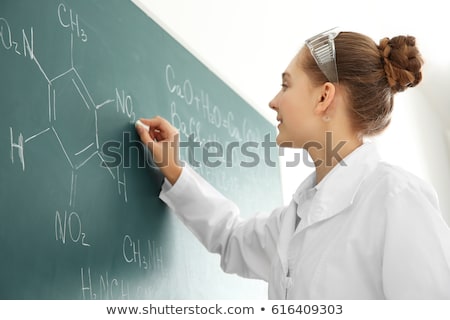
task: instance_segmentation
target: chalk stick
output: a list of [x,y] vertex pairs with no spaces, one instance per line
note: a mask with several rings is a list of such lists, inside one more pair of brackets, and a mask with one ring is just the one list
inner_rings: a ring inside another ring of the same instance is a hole
[[139,120],[138,119],[135,123],[135,126],[139,126],[138,125],[144,128],[148,131],[150,130],[150,127]]

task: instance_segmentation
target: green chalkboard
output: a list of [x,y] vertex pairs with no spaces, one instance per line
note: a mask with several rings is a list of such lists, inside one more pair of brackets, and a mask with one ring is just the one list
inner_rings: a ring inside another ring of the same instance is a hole
[[219,78],[132,2],[121,0],[45,0],[2,0],[0,4],[0,230],[0,299],[191,299],[266,298],[265,283],[224,274],[220,269],[218,256],[207,252],[158,198],[163,178],[154,165],[148,151],[139,144],[133,124],[137,118],[160,115],[170,120],[180,131],[181,140],[185,142],[180,155],[209,181],[239,205],[243,215],[248,217],[258,211],[272,209],[282,203],[277,151],[273,145],[275,129]]

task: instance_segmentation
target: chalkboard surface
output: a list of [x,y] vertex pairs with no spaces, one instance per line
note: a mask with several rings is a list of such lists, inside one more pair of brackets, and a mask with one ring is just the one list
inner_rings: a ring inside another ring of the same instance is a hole
[[160,115],[170,120],[179,129],[182,142],[181,156],[209,181],[240,206],[243,216],[250,216],[256,212],[270,210],[281,204],[281,187],[276,148],[269,141],[274,141],[275,129],[247,103],[132,2],[120,0],[86,0],[66,1],[2,0],[0,4],[0,255],[0,299],[189,299],[266,298],[265,283],[224,274],[220,269],[218,256],[208,253],[158,198],[163,178],[152,162],[150,155],[139,143],[133,124],[137,118]]

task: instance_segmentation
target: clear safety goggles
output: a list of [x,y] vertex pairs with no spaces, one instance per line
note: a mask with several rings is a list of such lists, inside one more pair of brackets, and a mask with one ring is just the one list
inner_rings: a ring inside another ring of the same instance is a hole
[[334,40],[340,32],[336,29],[338,28],[333,28],[312,37],[306,40],[305,42],[320,69],[329,81],[333,83],[338,83],[338,76],[336,60],[336,53]]

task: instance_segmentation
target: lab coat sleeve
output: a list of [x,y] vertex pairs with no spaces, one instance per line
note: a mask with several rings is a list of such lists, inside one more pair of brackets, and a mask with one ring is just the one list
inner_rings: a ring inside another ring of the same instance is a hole
[[419,186],[411,184],[391,194],[385,203],[386,217],[386,227],[383,264],[383,285],[386,298],[391,299],[450,299],[450,230],[440,214],[437,198],[433,190],[426,185]]
[[276,239],[278,238],[280,221],[283,210],[282,208],[275,210],[270,215],[258,214],[246,220],[240,218],[237,206],[214,188],[191,168],[185,165],[177,182],[172,186],[166,180],[163,185],[160,197],[174,212],[210,252],[217,253],[221,255],[221,268],[228,273],[235,273],[243,277],[268,280],[271,262],[276,253]]

